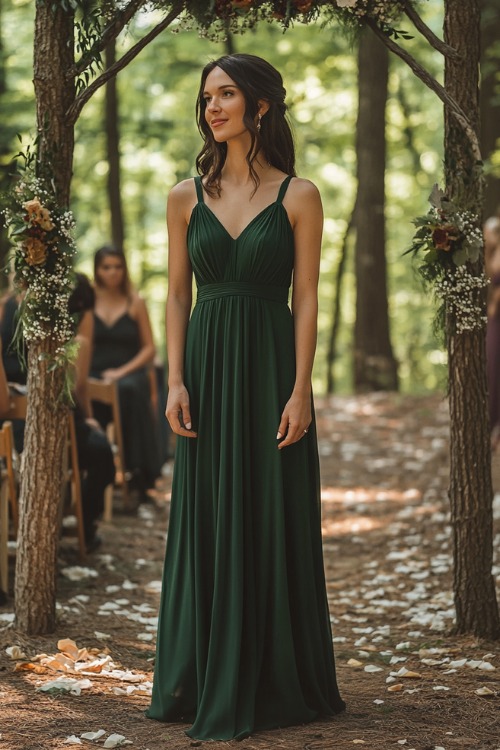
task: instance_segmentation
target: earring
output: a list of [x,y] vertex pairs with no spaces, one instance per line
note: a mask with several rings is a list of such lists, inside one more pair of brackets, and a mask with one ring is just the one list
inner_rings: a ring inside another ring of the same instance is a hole
[[262,116],[259,112],[258,114],[258,118],[257,129],[260,134],[261,127],[261,124]]

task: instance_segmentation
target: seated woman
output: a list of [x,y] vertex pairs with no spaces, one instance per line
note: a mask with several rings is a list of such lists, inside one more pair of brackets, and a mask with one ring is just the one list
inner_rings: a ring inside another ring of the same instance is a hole
[[91,552],[100,546],[101,540],[97,532],[97,522],[104,509],[104,492],[107,486],[113,482],[115,477],[114,459],[109,441],[97,421],[93,418],[91,404],[87,389],[87,382],[90,368],[94,322],[92,317],[95,298],[94,291],[87,277],[77,272],[75,287],[69,301],[69,311],[74,317],[76,332],[75,338],[79,346],[75,364],[74,409],[75,426],[78,460],[82,477],[81,487],[84,530],[87,551]]
[[[147,366],[153,362],[155,351],[150,322],[145,303],[132,288],[129,279],[126,261],[123,252],[113,247],[106,246],[96,251],[94,264],[96,301],[94,312],[94,332],[91,376],[110,381],[117,381],[119,395],[126,470],[132,477],[131,486],[138,490],[140,500],[146,499],[146,489],[152,487],[161,470],[160,457],[155,419],[153,415]],[[110,421],[110,409],[105,405],[94,402],[94,414],[103,427]]]

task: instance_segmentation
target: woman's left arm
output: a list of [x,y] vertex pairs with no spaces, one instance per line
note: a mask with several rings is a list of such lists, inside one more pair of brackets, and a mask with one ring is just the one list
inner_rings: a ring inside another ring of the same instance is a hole
[[103,378],[108,379],[116,380],[122,378],[131,373],[144,367],[153,361],[156,353],[150,321],[145,302],[137,295],[133,302],[131,313],[138,325],[141,347],[136,355],[130,360],[120,367],[107,370],[103,372]]
[[294,189],[286,206],[292,219],[295,245],[292,302],[294,325],[296,368],[294,389],[283,411],[278,431],[279,449],[283,448],[301,439],[305,434],[312,420],[311,407],[311,377],[316,346],[318,306],[317,291],[318,286],[323,220],[323,211],[319,192],[313,184],[306,180],[294,180],[291,185]]

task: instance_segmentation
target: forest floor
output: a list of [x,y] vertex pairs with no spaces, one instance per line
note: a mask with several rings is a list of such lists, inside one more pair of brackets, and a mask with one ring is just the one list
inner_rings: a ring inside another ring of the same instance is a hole
[[[451,536],[448,515],[448,420],[446,403],[438,396],[414,397],[375,394],[364,397],[337,397],[317,402],[323,489],[323,537],[329,599],[333,625],[338,681],[348,711],[331,719],[303,726],[256,734],[238,743],[212,742],[213,750],[235,746],[245,750],[346,750],[358,745],[371,750],[454,750],[458,748],[500,750],[500,643],[450,635],[453,622]],[[139,750],[178,750],[202,745],[184,735],[185,726],[161,724],[144,718],[151,684],[155,629],[168,513],[169,476],[152,504],[142,505],[135,517],[117,511],[111,524],[102,524],[103,547],[79,567],[73,541],[63,541],[60,558],[57,631],[53,636],[25,638],[12,627],[12,604],[0,608],[0,750],[54,750],[74,746],[99,747],[127,746]],[[500,497],[495,498],[496,559],[494,573],[500,584]],[[5,649],[17,645],[26,658],[12,659]],[[46,691],[41,690],[58,677],[64,681]],[[101,730],[103,736],[90,739],[81,736]],[[59,640],[72,639],[76,646]]]

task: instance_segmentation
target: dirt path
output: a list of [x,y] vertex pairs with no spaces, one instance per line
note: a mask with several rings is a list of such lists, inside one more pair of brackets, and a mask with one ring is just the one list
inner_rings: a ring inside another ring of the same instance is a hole
[[[275,748],[286,750],[344,750],[358,746],[373,750],[396,748],[423,750],[470,748],[477,750],[500,750],[500,644],[448,636],[453,622],[451,547],[446,498],[448,429],[446,405],[437,397],[408,398],[391,395],[372,395],[360,398],[339,398],[318,402],[318,422],[322,462],[324,547],[339,683],[349,710],[331,721],[258,734],[238,743],[210,743],[214,750],[233,745],[245,750]],[[151,676],[156,614],[168,511],[168,477],[154,504],[141,507],[138,517],[116,513],[112,524],[102,525],[103,551],[88,558],[87,571],[71,570],[77,563],[73,541],[64,542],[61,551],[58,630],[52,638],[22,638],[9,623],[12,608],[0,607],[0,750],[46,750],[72,747],[66,740],[72,736],[86,747],[101,747],[113,732],[123,737],[137,750],[174,750],[201,745],[183,735],[184,726],[159,724],[144,718]],[[76,673],[69,644],[65,644],[67,675],[33,658],[43,653],[50,657],[58,654],[57,640],[69,638],[91,653],[72,654],[85,663],[88,674]],[[90,681],[80,695],[36,690],[58,677]],[[17,644],[27,659],[13,661],[4,649]],[[495,502],[497,554],[500,546],[500,497]],[[105,731],[100,740],[81,739],[82,733]],[[500,586],[500,559],[498,553],[494,573]],[[28,659],[36,669],[18,669]]]

